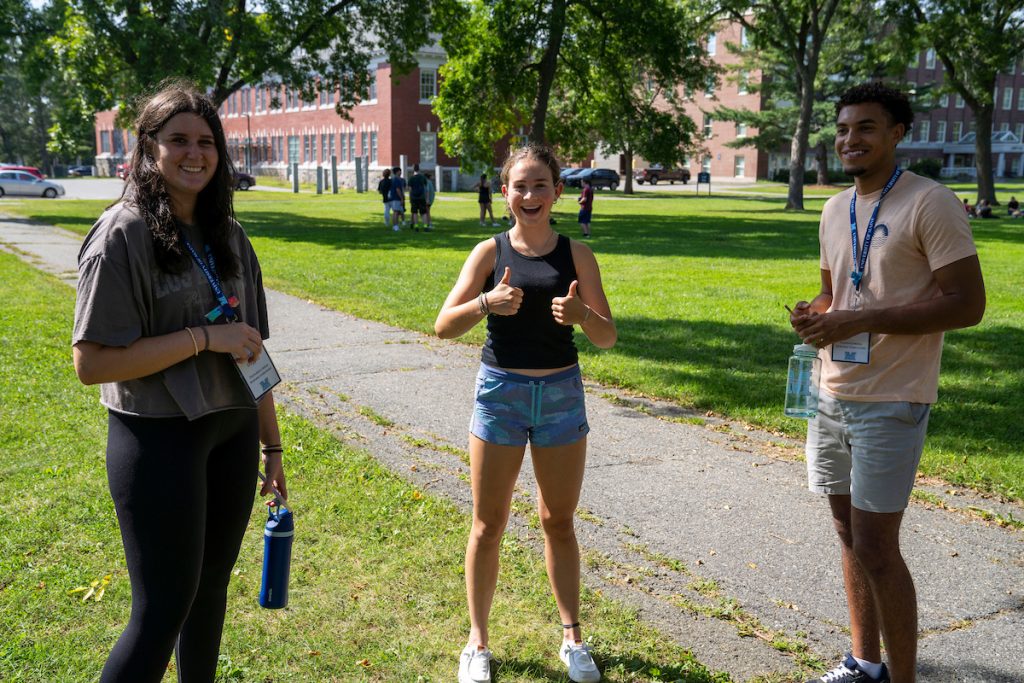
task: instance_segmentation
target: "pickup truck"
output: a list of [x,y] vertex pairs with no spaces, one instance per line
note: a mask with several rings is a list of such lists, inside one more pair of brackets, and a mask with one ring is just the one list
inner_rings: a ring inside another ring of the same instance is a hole
[[666,169],[658,165],[653,165],[650,167],[639,170],[634,173],[634,180],[641,185],[647,182],[653,185],[657,184],[661,180],[666,180],[673,184],[677,179],[686,185],[690,179],[691,175],[689,170],[685,168]]

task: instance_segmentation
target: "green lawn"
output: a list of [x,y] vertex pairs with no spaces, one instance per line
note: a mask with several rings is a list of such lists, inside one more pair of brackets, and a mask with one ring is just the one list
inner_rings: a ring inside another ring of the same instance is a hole
[[[585,373],[591,378],[800,437],[805,425],[780,414],[786,361],[795,341],[784,305],[817,293],[817,221],[824,199],[809,199],[807,213],[784,212],[779,200],[739,196],[698,197],[689,193],[626,197],[619,193],[596,193],[593,245],[621,336],[611,351],[598,351],[578,335]],[[238,195],[237,210],[260,255],[268,285],[352,314],[430,333],[438,309],[473,244],[497,230],[478,226],[474,195],[440,195],[433,208],[437,230],[429,234],[385,230],[376,194],[287,195],[252,192]],[[1024,281],[1024,222],[1002,219],[973,223],[988,287],[989,307],[982,325],[947,335],[939,402],[933,413],[922,472],[1024,500],[1024,430],[1016,416],[1024,410],[1024,299],[1020,295]],[[84,233],[106,202],[39,201],[4,204],[6,208]],[[556,206],[557,228],[575,237],[575,199],[568,195]],[[480,343],[482,326],[466,337],[467,343]]]
[[[286,416],[282,422],[297,526],[289,608],[278,612],[257,607],[262,549],[263,508],[258,502],[229,589],[229,614],[217,681],[253,682],[309,681],[444,682],[454,680],[456,661],[467,631],[462,562],[469,517],[444,501],[424,494],[380,466],[370,455],[344,445],[296,417]],[[74,683],[95,679],[128,616],[131,595],[113,508],[106,486],[104,459],[106,421],[96,388],[81,387],[73,374],[69,347],[74,291],[0,251],[0,452],[0,490],[4,491],[6,516],[0,547],[0,680],[22,683]],[[539,556],[521,542],[509,537],[503,543],[502,573],[493,613],[492,646],[499,657],[501,682],[567,681],[554,649],[559,643],[558,617]],[[728,681],[728,676],[711,674],[688,653],[639,621],[634,611],[585,590],[582,612],[609,682],[676,681],[703,683]],[[103,590],[90,596],[86,589],[94,582]],[[168,511],[187,521],[188,510]],[[164,681],[174,680],[173,666]]]

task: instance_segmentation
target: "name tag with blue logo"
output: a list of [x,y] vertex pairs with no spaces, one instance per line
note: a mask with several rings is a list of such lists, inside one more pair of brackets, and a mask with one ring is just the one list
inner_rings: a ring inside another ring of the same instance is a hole
[[831,346],[831,359],[835,362],[841,362],[861,364],[868,364],[870,360],[870,346],[871,338],[870,333],[866,332],[856,335],[849,339],[833,343]]

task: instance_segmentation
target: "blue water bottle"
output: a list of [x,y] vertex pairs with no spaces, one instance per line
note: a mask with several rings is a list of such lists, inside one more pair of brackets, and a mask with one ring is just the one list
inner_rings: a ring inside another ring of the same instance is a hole
[[268,518],[264,531],[264,558],[259,603],[261,607],[271,609],[284,608],[287,604],[291,554],[294,531],[293,517],[290,510],[279,505],[268,509]]

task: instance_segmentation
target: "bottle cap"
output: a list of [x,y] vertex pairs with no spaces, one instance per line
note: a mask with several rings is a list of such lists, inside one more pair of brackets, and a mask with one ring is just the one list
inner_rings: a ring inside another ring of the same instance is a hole
[[793,350],[795,354],[806,354],[817,355],[819,349],[813,345],[805,344],[796,344]]

